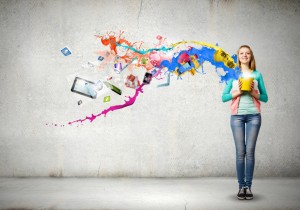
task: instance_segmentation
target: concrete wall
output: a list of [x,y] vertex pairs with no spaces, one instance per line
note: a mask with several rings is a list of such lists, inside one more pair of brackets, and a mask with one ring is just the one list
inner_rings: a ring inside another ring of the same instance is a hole
[[[230,116],[229,103],[221,103],[221,94],[225,85],[219,83],[219,78],[210,64],[204,64],[206,75],[185,75],[181,81],[172,76],[170,87],[156,88],[157,82],[144,87],[144,93],[140,95],[134,105],[98,118],[92,123],[87,122],[80,126],[54,127],[51,123],[63,123],[97,113],[110,105],[123,103],[124,98],[119,97],[106,104],[76,95],[70,91],[74,75],[98,74],[93,70],[85,69],[81,66],[98,57],[95,53],[100,47],[99,40],[95,39],[94,35],[108,31],[124,30],[128,39],[134,41],[156,42],[155,37],[161,35],[168,38],[169,43],[185,40],[196,40],[217,44],[232,55],[242,43],[252,46],[257,62],[257,69],[263,74],[269,97],[268,103],[262,105],[262,125],[256,149],[255,176],[299,176],[300,122],[299,109],[300,67],[300,1],[201,1],[197,0],[177,1],[144,0],[116,1],[6,1],[0,0],[0,81],[1,93],[0,108],[1,112],[0,131],[0,176],[123,176],[148,177],[235,176],[235,150],[229,123]],[[59,52],[65,45],[74,53],[66,58]],[[82,97],[83,104],[78,107],[77,102]]]

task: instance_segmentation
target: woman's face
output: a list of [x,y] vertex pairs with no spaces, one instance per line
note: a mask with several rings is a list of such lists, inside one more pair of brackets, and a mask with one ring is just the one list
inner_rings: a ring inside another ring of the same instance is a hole
[[251,60],[251,54],[250,49],[246,47],[242,47],[239,51],[239,56],[238,54],[239,62],[240,60],[241,64],[245,64],[249,65],[249,64]]

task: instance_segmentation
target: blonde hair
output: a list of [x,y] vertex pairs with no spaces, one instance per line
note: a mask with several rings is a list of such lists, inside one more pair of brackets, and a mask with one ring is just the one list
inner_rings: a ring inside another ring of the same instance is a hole
[[237,52],[237,56],[238,64],[239,68],[241,68],[241,62],[239,60],[239,52],[241,48],[248,48],[250,50],[251,58],[249,65],[249,68],[252,70],[256,70],[256,65],[254,55],[252,49],[251,50],[250,46],[246,45],[241,45],[243,46],[240,46]]

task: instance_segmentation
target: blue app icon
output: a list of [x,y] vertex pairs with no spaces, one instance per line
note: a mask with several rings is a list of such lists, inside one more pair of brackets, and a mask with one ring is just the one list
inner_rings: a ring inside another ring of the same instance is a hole
[[61,50],[61,52],[65,55],[63,56],[67,56],[71,54],[71,51],[66,47]]

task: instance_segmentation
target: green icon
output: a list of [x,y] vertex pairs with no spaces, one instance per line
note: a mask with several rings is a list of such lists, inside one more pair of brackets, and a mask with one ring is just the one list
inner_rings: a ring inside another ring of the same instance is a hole
[[141,60],[141,62],[143,65],[147,64],[148,60],[148,59],[143,57]]
[[110,100],[110,96],[106,96],[105,98],[104,96],[104,102],[109,102]]

